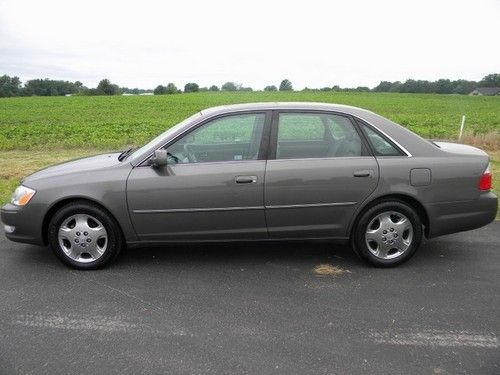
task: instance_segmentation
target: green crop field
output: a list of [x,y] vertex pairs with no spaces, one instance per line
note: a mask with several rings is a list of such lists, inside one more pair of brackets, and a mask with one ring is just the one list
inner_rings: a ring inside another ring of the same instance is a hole
[[354,105],[374,111],[398,123],[427,138],[437,138],[456,139],[462,115],[466,115],[466,142],[474,143],[489,150],[494,160],[492,164],[498,180],[500,176],[500,97],[476,97],[453,95],[365,93],[303,92],[215,92],[158,96],[45,97],[7,98],[0,99],[0,202],[7,201],[13,188],[23,176],[48,164],[79,156],[98,152],[104,150],[122,149],[129,146],[142,144],[188,116],[202,109],[212,106],[235,103],[271,101],[314,101]]
[[369,93],[336,93],[328,92],[222,93],[202,93],[156,96],[73,97],[36,97],[0,99],[0,150],[53,149],[90,147],[96,149],[109,149],[120,148],[126,145],[139,145],[186,117],[204,108],[222,104],[265,101],[312,101],[348,104],[372,110],[428,138],[456,138],[462,114],[467,116],[466,131],[475,134],[487,134],[500,129],[500,97],[471,97],[467,96]]

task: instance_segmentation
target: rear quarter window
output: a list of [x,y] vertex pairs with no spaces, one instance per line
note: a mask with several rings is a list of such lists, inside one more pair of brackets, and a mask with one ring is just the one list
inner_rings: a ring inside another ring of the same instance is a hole
[[404,155],[391,141],[381,134],[369,126],[363,123],[362,126],[372,147],[374,151],[377,156],[402,156]]

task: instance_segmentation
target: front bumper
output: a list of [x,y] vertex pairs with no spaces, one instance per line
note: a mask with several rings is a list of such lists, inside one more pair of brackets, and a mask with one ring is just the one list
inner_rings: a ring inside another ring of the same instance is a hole
[[[36,213],[35,207],[28,205],[21,207],[10,204],[6,204],[0,209],[1,220],[4,225],[5,234],[8,239],[13,241],[44,246],[44,242],[42,234],[42,224],[40,219]],[[10,228],[5,228],[5,226],[12,227]]]
[[428,213],[430,224],[429,238],[464,231],[480,228],[492,222],[496,217],[498,206],[498,197],[492,192],[482,193],[478,199],[468,201],[450,202],[443,202],[426,205],[426,208]]

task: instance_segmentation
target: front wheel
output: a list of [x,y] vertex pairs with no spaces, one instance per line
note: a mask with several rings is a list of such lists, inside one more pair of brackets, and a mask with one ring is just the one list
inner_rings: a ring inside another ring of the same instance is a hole
[[78,269],[94,269],[102,267],[111,262],[118,254],[123,246],[122,235],[117,223],[108,213],[98,206],[84,202],[75,202],[62,207],[52,218],[48,227],[48,242],[58,258],[65,264]]
[[373,265],[381,267],[388,267],[395,266],[404,262],[411,258],[421,244],[423,233],[421,219],[412,207],[400,201],[384,201],[372,207],[362,214],[354,230],[351,240],[355,251],[366,261]]

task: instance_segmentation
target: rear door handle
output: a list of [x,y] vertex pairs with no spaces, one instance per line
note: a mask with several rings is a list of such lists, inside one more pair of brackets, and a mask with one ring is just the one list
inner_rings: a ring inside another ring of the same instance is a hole
[[373,170],[358,170],[360,171],[355,171],[353,174],[354,177],[369,177],[373,175]]
[[256,183],[257,181],[257,176],[236,176],[235,178],[235,182],[238,184],[245,184]]

